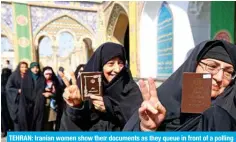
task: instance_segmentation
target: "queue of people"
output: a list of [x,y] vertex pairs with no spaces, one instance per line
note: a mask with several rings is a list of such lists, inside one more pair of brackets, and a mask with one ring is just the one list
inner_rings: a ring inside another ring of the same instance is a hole
[[[34,62],[30,64],[28,70],[28,64],[24,62],[20,62],[16,70],[12,73],[6,71],[2,71],[2,94],[5,98],[5,105],[2,101],[2,117],[10,117],[11,123],[6,118],[3,126],[4,131],[10,130],[17,131],[236,131],[236,85],[235,81],[236,59],[236,46],[225,41],[217,40],[209,40],[201,43],[194,48],[186,60],[160,87],[156,88],[153,78],[148,79],[148,86],[142,79],[137,83],[133,80],[131,72],[127,64],[127,60],[124,47],[118,44],[109,42],[105,43],[98,47],[90,59],[85,66],[78,66],[75,73],[71,73],[71,80],[67,79],[64,74],[64,68],[60,66],[57,76],[51,67],[44,67],[42,72],[38,63]],[[210,73],[212,76],[211,107],[205,111],[199,114],[181,113],[182,81],[184,72],[206,73]],[[102,72],[102,85],[103,87],[102,96],[91,95],[89,100],[82,101],[80,82],[80,72]]]

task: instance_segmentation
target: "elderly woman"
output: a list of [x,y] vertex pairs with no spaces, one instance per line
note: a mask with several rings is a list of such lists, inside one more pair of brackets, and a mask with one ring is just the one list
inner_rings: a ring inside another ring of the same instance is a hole
[[[135,112],[124,128],[125,131],[154,131],[158,130],[163,131],[231,131],[236,130],[236,86],[235,81],[236,59],[236,46],[225,41],[215,40],[211,41],[207,41],[203,42],[193,49],[192,53],[179,69],[174,73],[156,90],[153,80],[149,79],[150,90],[148,91],[146,86],[143,81],[139,82],[144,101],[139,109],[136,113]],[[208,73],[212,74],[212,87],[211,94],[212,104],[210,108],[200,114],[187,114],[181,113],[182,80],[183,74],[185,72]]]
[[[77,86],[72,86],[67,88],[64,95],[68,99],[65,99],[68,105],[66,111],[63,116],[61,122],[61,130],[69,130],[92,131],[118,131],[122,130],[127,121],[137,108],[138,108],[142,101],[141,93],[137,85],[134,81],[132,77],[129,69],[125,66],[127,62],[125,55],[125,51],[124,47],[118,44],[112,43],[105,43],[98,48],[93,55],[84,68],[84,72],[102,72],[103,78],[102,85],[103,83],[103,96],[99,96],[91,95],[89,101],[82,102],[79,96],[80,96],[79,90]],[[77,92],[77,95],[73,95]]]

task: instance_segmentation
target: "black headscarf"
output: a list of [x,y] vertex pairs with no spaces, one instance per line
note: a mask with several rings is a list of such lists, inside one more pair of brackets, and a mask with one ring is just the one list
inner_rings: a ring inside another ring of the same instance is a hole
[[52,72],[52,76],[51,80],[52,80],[54,84],[58,86],[59,84],[58,78],[57,77],[55,73],[52,68],[53,67],[47,66],[43,68],[43,73],[42,71],[43,75],[46,70],[51,70]]
[[[38,67],[40,70],[40,67],[39,63],[35,62],[32,62],[30,65],[30,69],[35,68],[33,67]],[[37,80],[40,74],[40,71],[36,74],[35,75],[32,71],[31,74],[31,75],[34,81]]]
[[[4,86],[5,87],[7,83],[8,79],[10,76],[12,72],[11,70],[7,68],[3,68],[2,70],[1,79],[1,86]],[[4,90],[5,90],[5,89],[4,88]]]
[[88,72],[89,71],[91,72],[102,71],[104,65],[110,60],[115,57],[120,57],[120,58],[124,63],[125,64],[126,59],[125,55],[125,51],[124,47],[120,45],[115,43],[108,42],[101,45],[101,46],[97,48],[95,52],[92,56],[88,62],[85,66],[84,68],[84,72]]
[[208,51],[202,58],[203,59],[209,58],[214,59],[216,59],[227,63],[232,64],[232,62],[227,52],[224,48],[225,47],[219,46],[214,46],[216,47],[212,48],[209,50]]

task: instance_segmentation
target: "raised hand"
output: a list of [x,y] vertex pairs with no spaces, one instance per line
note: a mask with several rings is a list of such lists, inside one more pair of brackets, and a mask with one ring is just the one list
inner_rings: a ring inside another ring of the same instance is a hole
[[148,88],[143,80],[140,80],[139,83],[140,89],[144,100],[140,108],[139,109],[139,117],[141,121],[140,123],[140,127],[142,131],[155,131],[160,125],[164,119],[166,114],[166,110],[159,100],[157,94],[156,88],[154,80],[150,78],[149,80],[148,78],[149,90],[148,89]]
[[72,106],[77,106],[81,104],[82,101],[79,88],[78,88],[76,80],[74,73],[70,73],[71,75],[72,80],[72,84],[71,86],[68,80],[65,76],[64,73],[60,72],[59,73],[59,74],[66,86],[65,91],[64,89],[63,97],[65,101],[68,105],[74,107]]
[[60,71],[58,71],[59,76],[60,76],[64,83],[67,87],[71,85],[70,84],[64,73]]

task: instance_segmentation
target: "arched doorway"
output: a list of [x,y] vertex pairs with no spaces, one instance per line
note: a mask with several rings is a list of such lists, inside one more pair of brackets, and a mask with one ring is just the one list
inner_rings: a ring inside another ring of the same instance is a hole
[[122,6],[116,3],[114,6],[112,11],[110,17],[107,29],[107,37],[108,41],[116,42],[117,43],[121,44],[125,47],[127,60],[128,60],[128,64],[130,61],[129,54],[129,20],[128,16],[126,12]]
[[[90,28],[82,22],[77,19],[74,18],[70,15],[65,14],[67,15],[60,15],[53,19],[47,22],[43,25],[41,27],[36,33],[35,38],[35,46],[37,47],[39,39],[38,37],[42,36],[43,35],[50,37],[52,41],[52,45],[53,55],[51,56],[53,61],[53,65],[52,67],[57,71],[60,66],[61,66],[71,71],[76,69],[76,68],[79,64],[83,64],[87,63],[87,60],[83,57],[85,56],[87,57],[87,52],[82,52],[82,47],[85,42],[83,42],[83,40],[86,36],[85,40],[88,45],[92,51],[92,44],[95,42],[92,42],[94,38],[94,34]],[[90,57],[92,53],[93,52],[89,51],[89,55],[88,57]]]
[[91,57],[93,53],[92,44],[92,40],[89,38],[84,38],[83,40],[84,44],[85,48],[84,46],[85,50],[86,58],[86,64],[90,58]]
[[42,67],[40,68],[46,67],[44,66],[49,66],[54,68],[53,57],[52,42],[50,38],[46,36],[41,36],[43,37],[40,37],[39,41],[39,45],[37,49],[36,48],[37,52],[35,53],[37,53],[36,57],[38,58],[37,60],[39,61]]
[[123,14],[120,14],[117,20],[117,22],[115,26],[114,35],[114,36],[119,43],[123,45],[124,45],[124,46],[126,50],[126,56],[129,64],[129,26],[128,19],[127,15]]
[[12,45],[10,41],[7,36],[3,35],[1,35],[1,61],[2,59],[1,66],[2,69],[5,65],[6,60],[9,60],[11,65],[12,65],[13,69],[16,67],[15,60],[14,50]]
[[75,37],[70,33],[66,31],[59,33],[58,37],[58,49],[56,50],[57,54],[57,60],[58,60],[56,68],[57,69],[60,67],[58,66],[62,66],[67,69],[71,70],[75,70],[76,66],[74,56],[73,58],[74,48],[75,50],[74,41]]

